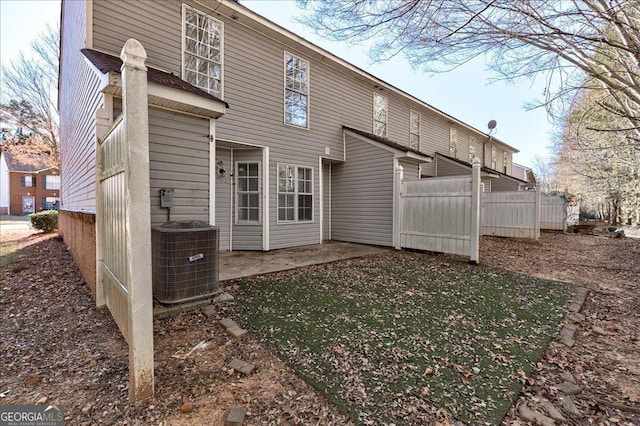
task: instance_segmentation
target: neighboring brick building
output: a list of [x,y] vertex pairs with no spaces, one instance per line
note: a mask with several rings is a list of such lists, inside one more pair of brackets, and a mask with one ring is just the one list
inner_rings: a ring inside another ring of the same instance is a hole
[[0,154],[0,214],[23,215],[45,210],[58,209],[60,197],[60,178],[58,169],[49,167],[43,168],[29,164],[17,162],[9,152],[5,151]]

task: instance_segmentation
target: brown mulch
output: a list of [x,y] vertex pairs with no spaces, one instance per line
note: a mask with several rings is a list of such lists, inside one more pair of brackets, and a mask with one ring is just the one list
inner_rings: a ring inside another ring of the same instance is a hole
[[[284,364],[249,337],[241,341],[230,339],[217,323],[218,319],[235,314],[236,302],[222,305],[215,317],[208,318],[200,311],[155,321],[156,392],[153,398],[138,404],[128,403],[128,349],[109,313],[95,308],[92,298],[63,242],[53,236],[39,237],[19,250],[19,259],[0,273],[0,405],[43,402],[62,405],[69,424],[222,424],[228,408],[237,406],[247,408],[246,424],[345,424],[346,418]],[[640,414],[624,409],[637,407],[640,400],[640,349],[638,326],[640,319],[640,239],[544,233],[539,241],[484,238],[481,244],[481,262],[543,278],[560,280],[587,287],[590,291],[581,312],[587,318],[577,327],[575,347],[569,348],[553,343],[538,364],[521,393],[521,399],[542,396],[554,401],[554,387],[562,370],[570,371],[584,390],[576,402],[585,416],[573,424],[640,424]],[[245,377],[225,366],[233,357],[257,364],[254,374]],[[206,347],[182,359],[171,356],[186,353],[203,340]],[[192,412],[184,415],[180,410],[185,402],[193,404]],[[511,412],[503,424],[516,424],[520,421]],[[613,408],[610,404],[618,404],[623,410]]]

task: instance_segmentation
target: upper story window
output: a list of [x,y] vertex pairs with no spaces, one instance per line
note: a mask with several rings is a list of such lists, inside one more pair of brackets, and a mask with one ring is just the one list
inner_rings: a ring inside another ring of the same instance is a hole
[[388,105],[387,98],[374,92],[373,99],[373,134],[383,137],[387,137],[388,109]]
[[450,127],[450,132],[449,149],[450,147],[449,153],[451,157],[456,158],[457,158],[457,129],[453,127]]
[[35,187],[36,185],[36,181],[35,176],[27,175],[26,175],[21,178],[21,186],[26,187]]
[[223,98],[223,23],[183,4],[183,79],[189,83],[219,98]]
[[44,177],[44,181],[43,185],[44,189],[51,190],[59,190],[60,188],[60,176],[55,175],[45,175]]
[[472,163],[475,156],[476,142],[476,138],[473,136],[469,136],[469,150],[468,148],[469,154],[468,159],[469,163]]
[[508,154],[505,150],[503,153],[503,171],[506,175],[508,172],[507,173],[508,168]]
[[309,222],[313,220],[313,169],[294,165],[278,164],[278,197],[277,202],[278,218],[278,222]]
[[496,149],[497,148],[493,147],[491,149],[491,168],[495,170],[497,170],[497,154]]
[[417,150],[419,150],[420,146],[421,121],[421,117],[420,113],[416,112],[417,111],[410,110],[410,148]]
[[309,84],[309,63],[306,61],[285,51],[284,63],[284,71],[285,75],[284,88],[284,120],[285,124],[308,128]]
[[260,223],[260,163],[256,162],[238,162],[236,165],[236,223]]

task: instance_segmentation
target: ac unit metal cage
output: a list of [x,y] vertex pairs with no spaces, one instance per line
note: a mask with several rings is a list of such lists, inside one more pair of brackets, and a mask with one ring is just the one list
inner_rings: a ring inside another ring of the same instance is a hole
[[209,297],[218,292],[219,262],[219,228],[202,221],[171,221],[158,226],[152,226],[152,270],[153,296],[162,304],[172,304]]

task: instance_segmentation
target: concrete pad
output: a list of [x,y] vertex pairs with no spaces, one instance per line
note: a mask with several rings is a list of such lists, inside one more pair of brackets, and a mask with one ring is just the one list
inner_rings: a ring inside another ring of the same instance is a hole
[[274,250],[268,252],[254,251],[220,252],[220,261],[219,280],[223,281],[257,275],[293,269],[300,267],[366,256],[392,250],[392,248],[350,243],[336,242],[331,241],[325,243],[299,247]]
[[225,422],[225,426],[239,426],[243,424],[244,418],[246,414],[246,409],[241,407],[235,407],[230,409]]

